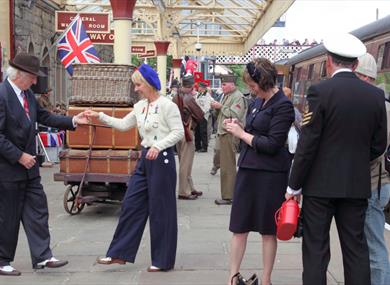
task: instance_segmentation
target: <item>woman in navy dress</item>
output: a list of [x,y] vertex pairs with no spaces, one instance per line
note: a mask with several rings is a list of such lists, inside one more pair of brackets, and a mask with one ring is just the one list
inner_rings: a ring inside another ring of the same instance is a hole
[[225,120],[226,129],[241,140],[241,149],[232,206],[229,230],[234,233],[231,242],[230,271],[229,285],[231,277],[239,271],[242,259],[244,255],[247,241],[248,233],[252,231],[260,233],[263,241],[263,259],[264,269],[261,279],[262,285],[269,285],[277,248],[276,225],[273,216],[284,200],[284,195],[287,184],[289,171],[291,163],[291,158],[286,146],[287,134],[294,120],[294,110],[291,102],[276,85],[277,72],[273,64],[265,58],[258,58],[247,64],[243,77],[245,82],[253,94],[257,97],[248,109],[245,129],[236,121]]

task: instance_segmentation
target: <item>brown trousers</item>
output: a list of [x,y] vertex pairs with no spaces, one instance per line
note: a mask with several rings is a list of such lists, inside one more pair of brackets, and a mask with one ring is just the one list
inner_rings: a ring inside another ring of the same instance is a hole
[[220,168],[220,149],[219,136],[216,136],[216,139],[214,149],[213,164],[213,168],[218,169]]
[[195,151],[194,138],[192,131],[191,130],[192,141],[188,142],[184,138],[176,144],[177,151],[179,162],[179,187],[178,194],[185,196],[191,195],[191,192],[195,190],[193,183],[191,174]]
[[221,152],[220,159],[220,169],[221,199],[232,199],[233,197],[234,188],[236,175],[236,156],[235,147],[233,141],[233,136],[230,134],[224,134],[219,136],[220,154]]

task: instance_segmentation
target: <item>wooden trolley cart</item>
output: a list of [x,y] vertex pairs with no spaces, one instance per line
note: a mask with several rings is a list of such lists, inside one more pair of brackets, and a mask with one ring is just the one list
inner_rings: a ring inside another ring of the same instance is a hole
[[126,191],[129,179],[135,168],[137,160],[141,152],[130,150],[98,150],[94,151],[88,150],[78,150],[68,149],[60,153],[60,172],[54,174],[54,181],[63,181],[66,186],[63,202],[65,211],[72,215],[80,213],[83,209],[85,204],[89,205],[93,203],[116,203],[121,202]]

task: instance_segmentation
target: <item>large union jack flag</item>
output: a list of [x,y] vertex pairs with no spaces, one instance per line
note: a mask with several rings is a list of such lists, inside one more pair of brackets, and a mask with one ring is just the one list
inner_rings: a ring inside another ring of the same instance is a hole
[[69,74],[72,75],[73,71],[72,63],[99,63],[100,60],[95,49],[84,28],[80,17],[77,15],[68,28],[64,33],[59,39],[57,45],[58,55],[62,63],[65,67]]

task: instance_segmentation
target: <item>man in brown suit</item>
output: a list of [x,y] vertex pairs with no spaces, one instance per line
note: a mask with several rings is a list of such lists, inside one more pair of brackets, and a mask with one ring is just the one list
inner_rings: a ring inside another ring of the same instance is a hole
[[173,101],[178,105],[182,119],[185,133],[185,137],[176,145],[179,161],[179,188],[178,199],[191,200],[197,199],[197,197],[202,195],[202,191],[197,191],[194,187],[191,174],[193,161],[195,152],[195,148],[193,130],[195,127],[197,122],[200,122],[203,118],[204,114],[202,110],[196,102],[194,96],[194,92],[193,88],[194,84],[194,78],[191,74],[182,78],[182,87],[174,98],[173,96]]

